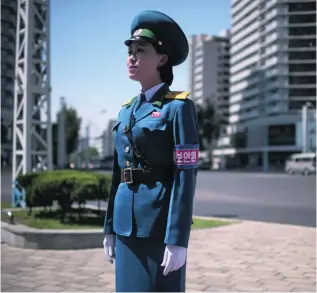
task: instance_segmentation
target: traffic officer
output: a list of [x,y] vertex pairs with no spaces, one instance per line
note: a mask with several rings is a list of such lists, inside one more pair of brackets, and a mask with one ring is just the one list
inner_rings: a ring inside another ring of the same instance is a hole
[[193,201],[195,191],[198,156],[198,126],[195,106],[192,100],[188,98],[189,92],[176,92],[169,89],[173,81],[173,67],[182,63],[187,59],[189,47],[186,36],[176,22],[165,14],[154,11],[143,11],[134,18],[131,27],[131,38],[124,42],[128,49],[127,63],[129,78],[140,83],[141,93],[123,105],[113,130],[115,134],[115,146],[112,185],[104,227],[105,238],[104,243],[105,252],[111,264],[115,258],[116,292],[143,292],[156,291],[185,292],[187,250],[192,223]]

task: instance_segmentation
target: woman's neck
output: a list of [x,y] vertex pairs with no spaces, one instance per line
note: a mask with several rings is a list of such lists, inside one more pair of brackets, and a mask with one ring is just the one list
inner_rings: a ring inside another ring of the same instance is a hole
[[163,82],[160,80],[158,80],[154,82],[141,83],[142,93],[143,91],[143,93],[157,85]]

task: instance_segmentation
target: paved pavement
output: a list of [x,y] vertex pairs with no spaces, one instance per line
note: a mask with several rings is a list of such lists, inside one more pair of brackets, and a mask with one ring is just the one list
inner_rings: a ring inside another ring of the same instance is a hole
[[[197,230],[192,232],[188,258],[187,291],[235,291],[270,292],[274,291],[285,292],[316,292],[316,232],[314,228],[253,222],[241,222],[229,226],[208,230]],[[76,291],[105,292],[114,290],[114,267],[104,260],[103,249],[72,251],[52,251],[15,249],[2,243],[1,260],[1,279],[2,291],[35,291],[48,292],[67,291],[72,292]]]

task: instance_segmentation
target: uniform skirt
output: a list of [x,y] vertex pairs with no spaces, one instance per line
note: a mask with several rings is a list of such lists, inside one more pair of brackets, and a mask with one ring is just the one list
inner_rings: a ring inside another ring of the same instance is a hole
[[166,276],[163,275],[164,267],[160,267],[162,262],[166,245],[157,239],[147,238],[128,237],[117,235],[116,246],[115,276],[116,292],[185,292],[186,274],[186,263],[183,267],[176,271],[171,272]]

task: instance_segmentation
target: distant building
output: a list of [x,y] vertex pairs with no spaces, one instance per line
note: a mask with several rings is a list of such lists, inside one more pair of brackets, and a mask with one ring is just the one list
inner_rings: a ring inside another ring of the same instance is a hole
[[17,0],[1,0],[1,127],[2,131],[1,138],[1,156],[6,158],[11,165],[12,155],[12,127],[13,113],[14,95],[15,73],[15,63],[16,41],[17,6]]
[[[292,0],[232,0],[231,8],[232,22],[232,27],[230,31],[230,83],[229,122],[232,133],[239,133],[240,137],[245,136],[245,142],[235,146],[232,140],[228,140],[227,150],[223,148],[212,153],[227,161],[229,157],[236,157],[244,167],[259,167],[266,171],[270,167],[282,168],[287,157],[293,153],[302,151],[302,136],[301,109],[304,104],[308,103],[316,109],[316,0],[310,0],[296,1]],[[316,122],[314,115],[310,114],[308,119],[311,126]],[[312,139],[314,131],[310,129],[308,134]]]
[[106,131],[105,149],[105,154],[106,156],[113,155],[114,149],[114,134],[112,130],[114,126],[117,121],[116,119],[111,119],[110,121],[109,119],[108,125]]
[[212,101],[225,118],[228,119],[229,87],[229,64],[230,60],[229,51],[230,47],[229,42],[230,38],[230,34],[229,30],[225,30],[216,36],[202,34],[198,35],[193,35],[188,38],[190,48],[189,57],[189,89],[191,93],[191,97],[195,102],[197,104],[203,104],[207,100]]

